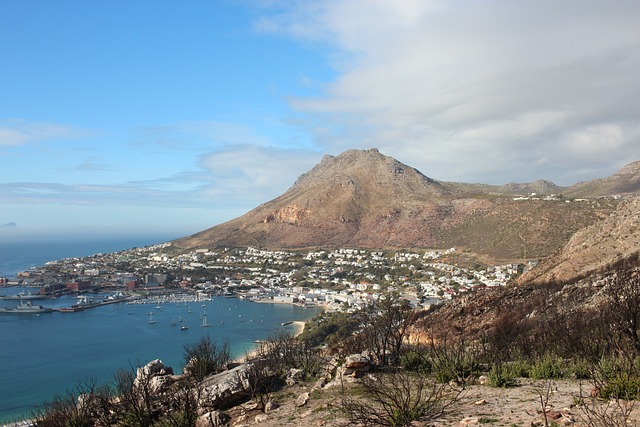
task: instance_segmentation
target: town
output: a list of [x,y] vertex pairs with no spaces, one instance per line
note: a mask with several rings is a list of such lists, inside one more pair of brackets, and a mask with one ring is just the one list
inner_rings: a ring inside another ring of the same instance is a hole
[[305,252],[299,251],[270,251],[251,247],[245,248],[198,249],[186,252],[177,250],[171,242],[156,245],[78,258],[69,258],[50,262],[21,273],[14,279],[4,279],[4,286],[17,285],[39,288],[39,293],[53,296],[71,292],[97,292],[126,291],[131,295],[143,296],[185,292],[243,298],[259,302],[285,303],[309,306],[321,306],[331,311],[352,311],[360,308],[386,291],[399,291],[415,308],[425,307],[479,288],[503,286],[513,278],[535,265],[537,261],[531,261],[494,266],[483,266],[453,248],[441,250],[401,251],[376,251],[357,249],[318,250]]

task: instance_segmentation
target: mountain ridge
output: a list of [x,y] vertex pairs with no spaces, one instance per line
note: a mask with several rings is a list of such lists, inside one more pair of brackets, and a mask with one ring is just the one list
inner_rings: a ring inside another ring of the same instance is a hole
[[613,212],[617,203],[614,199],[577,203],[559,197],[548,200],[514,200],[515,196],[563,194],[583,195],[589,192],[591,198],[613,195],[617,189],[640,191],[640,162],[631,163],[611,177],[563,188],[543,179],[527,183],[510,183],[501,186],[440,181],[429,177],[414,168],[382,154],[376,148],[367,150],[348,150],[336,156],[327,155],[309,171],[301,175],[285,193],[232,220],[175,241],[178,247],[253,246],[290,249],[320,247],[405,248],[432,248],[456,246],[489,258],[511,260],[531,257],[542,258],[563,247],[575,231],[592,224]]

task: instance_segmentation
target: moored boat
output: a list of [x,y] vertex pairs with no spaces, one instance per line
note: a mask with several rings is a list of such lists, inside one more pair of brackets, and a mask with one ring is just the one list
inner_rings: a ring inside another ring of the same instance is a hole
[[32,294],[31,292],[27,292],[26,294],[23,292],[19,292],[18,294],[14,295],[8,295],[0,296],[0,299],[7,300],[35,300],[46,299],[47,297],[46,295],[36,294]]
[[25,302],[21,301],[18,305],[14,307],[10,307],[0,308],[0,313],[7,313],[30,314],[35,314],[52,312],[54,310],[40,305],[35,306],[29,301]]

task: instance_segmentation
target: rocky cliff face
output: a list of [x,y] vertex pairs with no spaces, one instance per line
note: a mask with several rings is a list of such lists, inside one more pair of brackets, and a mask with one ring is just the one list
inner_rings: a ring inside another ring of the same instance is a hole
[[[444,182],[427,177],[417,170],[381,153],[377,149],[366,150],[349,150],[337,156],[325,156],[319,164],[303,175],[281,196],[263,204],[238,218],[174,242],[178,247],[255,246],[286,249],[320,247],[400,248],[442,248],[455,246],[494,260],[521,260],[525,258],[543,258],[564,246],[574,232],[607,216],[615,209],[616,202],[608,200],[568,204],[565,200],[548,201],[534,200],[514,201],[512,195],[543,194],[560,194],[574,187],[562,188],[548,181],[540,180],[531,183],[497,186]],[[602,195],[602,191],[625,190],[640,191],[640,162],[628,166],[602,184],[582,185],[571,191]]]

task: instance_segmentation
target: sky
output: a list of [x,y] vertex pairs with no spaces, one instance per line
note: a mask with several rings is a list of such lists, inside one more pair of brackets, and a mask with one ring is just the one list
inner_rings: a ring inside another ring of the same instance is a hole
[[238,216],[286,191],[299,175],[311,169],[326,154],[337,155],[346,150],[376,148],[436,180],[498,184],[546,179],[562,185],[609,176],[626,164],[640,159],[640,1],[524,0],[515,1],[451,0],[97,0],[2,0],[0,10],[0,240],[70,236],[115,236],[158,235],[178,237],[200,231]]

